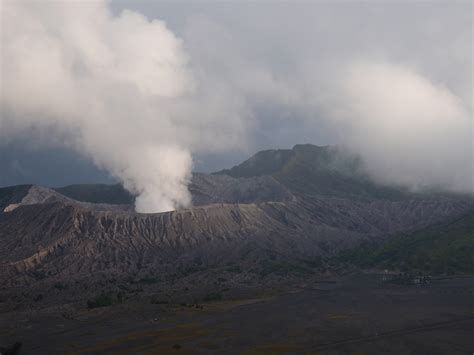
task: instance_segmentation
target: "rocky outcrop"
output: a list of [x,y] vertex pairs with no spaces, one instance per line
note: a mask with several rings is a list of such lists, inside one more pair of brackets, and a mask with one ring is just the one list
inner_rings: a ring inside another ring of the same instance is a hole
[[128,205],[119,205],[100,203],[91,203],[78,201],[63,195],[51,189],[36,185],[22,185],[18,186],[4,188],[0,188],[0,211],[6,212],[10,212],[21,206],[40,204],[48,204],[58,202],[65,204],[93,210],[132,210],[132,206]]
[[58,201],[52,203],[24,204],[10,212],[0,214],[0,279],[5,283],[32,282],[38,278],[52,278],[69,279],[91,277],[99,272],[113,275],[136,272],[142,269],[169,271],[177,265],[191,264],[197,257],[211,264],[244,263],[249,256],[255,259],[262,258],[270,254],[299,259],[333,255],[340,250],[349,248],[363,241],[386,237],[393,234],[417,229],[461,214],[473,206],[468,202],[453,199],[393,201],[356,201],[337,198],[301,197],[293,201],[240,204],[213,204],[159,214],[139,214],[127,211],[90,209],[80,204],[70,204]]

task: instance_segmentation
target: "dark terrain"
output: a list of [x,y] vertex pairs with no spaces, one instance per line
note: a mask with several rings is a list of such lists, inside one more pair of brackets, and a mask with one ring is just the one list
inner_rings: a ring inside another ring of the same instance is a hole
[[374,354],[470,354],[474,346],[472,331],[474,327],[474,281],[473,277],[442,279],[423,286],[397,285],[381,281],[383,276],[378,274],[362,274],[336,278],[333,283],[309,282],[291,292],[272,297],[268,295],[244,301],[207,303],[200,309],[186,305],[160,305],[137,301],[115,306],[71,313],[42,311],[7,314],[1,317],[2,339],[23,339],[24,353],[41,354],[68,353],[91,354],[95,353],[126,354],[211,354],[308,354],[315,353],[328,354],[351,353]]
[[[93,352],[126,353],[306,353],[446,353],[471,353],[474,347],[470,336],[473,330],[474,248],[474,201],[472,197],[435,192],[411,192],[406,189],[379,185],[368,178],[359,159],[334,148],[299,144],[292,149],[263,151],[238,166],[212,174],[194,174],[190,187],[194,207],[160,214],[140,214],[133,212],[133,197],[118,185],[75,185],[54,189],[31,185],[0,188],[0,347],[22,341],[23,353]],[[391,279],[403,272],[403,283]]]

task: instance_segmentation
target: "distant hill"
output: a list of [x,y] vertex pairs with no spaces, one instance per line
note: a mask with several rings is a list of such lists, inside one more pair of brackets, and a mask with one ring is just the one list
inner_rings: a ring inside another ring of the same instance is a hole
[[[328,146],[319,146],[308,144],[295,145],[292,149],[278,149],[261,151],[239,165],[210,174],[194,173],[189,188],[193,196],[193,205],[201,205],[214,202],[241,203],[288,200],[291,194],[367,199],[378,198],[394,200],[417,198],[426,198],[426,195],[412,193],[405,188],[381,185],[370,179],[365,173],[363,164],[359,157],[350,154],[343,150]],[[134,196],[118,184],[113,185],[97,184],[77,184],[53,189],[70,198],[84,202],[114,204],[133,204]]]
[[122,204],[134,204],[135,197],[126,190],[119,184],[110,185],[104,184],[75,184],[53,189],[66,196],[79,201],[95,203]]
[[[304,144],[296,145],[291,149],[281,149],[260,151],[250,158],[237,166],[210,174],[194,173],[189,188],[193,196],[193,204],[198,205],[214,202],[233,202],[246,203],[260,201],[288,199],[292,193],[307,195],[315,195],[341,197],[374,198],[387,198],[392,199],[411,198],[415,195],[403,189],[385,186],[373,182],[364,172],[363,165],[359,158],[334,147]],[[95,203],[120,204],[133,204],[135,198],[120,185],[88,184],[77,184],[54,189],[59,193],[79,201]]]
[[244,162],[230,169],[226,169],[215,173],[219,175],[228,175],[237,178],[241,177],[245,178],[270,175],[293,192],[305,194],[343,197],[380,198],[397,199],[414,196],[405,189],[380,185],[371,180],[364,172],[364,168],[360,158],[335,147],[327,146],[317,146],[309,144],[302,144],[286,150],[267,150],[259,152]]

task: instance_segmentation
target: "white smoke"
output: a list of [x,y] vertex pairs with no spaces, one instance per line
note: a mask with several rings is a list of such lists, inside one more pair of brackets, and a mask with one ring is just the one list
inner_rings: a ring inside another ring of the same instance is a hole
[[[248,66],[239,73],[232,69],[247,64],[234,49],[234,62],[227,60],[232,52],[222,53],[223,48],[203,45],[199,38],[207,40],[209,26],[199,26],[195,28],[197,36],[188,45],[205,53],[206,57],[199,57],[198,51],[192,51],[198,57],[195,63],[191,63],[182,41],[170,31],[161,20],[149,20],[137,12],[125,10],[114,16],[107,0],[95,0],[86,2],[66,1],[2,1],[2,83],[0,127],[0,139],[5,140],[40,132],[51,131],[50,138],[77,150],[120,181],[126,189],[137,195],[136,208],[137,212],[161,212],[189,205],[191,200],[187,187],[190,178],[192,165],[191,152],[208,152],[245,147],[255,116],[252,106],[258,95],[275,98],[272,79],[266,70],[249,70]],[[211,27],[215,35],[220,29]]]
[[410,68],[385,62],[359,61],[349,65],[340,77],[328,114],[335,125],[343,131],[344,142],[363,157],[372,176],[381,182],[404,185],[417,189],[435,187],[460,192],[474,192],[473,125],[468,109],[461,99],[440,84],[436,84]]
[[2,57],[0,138],[12,137],[32,128],[47,129],[52,128],[66,137],[63,142],[92,158],[97,165],[104,168],[121,181],[128,190],[137,194],[136,209],[140,212],[156,212],[170,210],[190,203],[187,185],[192,165],[190,153],[184,148],[178,136],[179,126],[170,114],[161,109],[155,101],[164,101],[188,94],[195,88],[194,80],[188,68],[188,58],[179,39],[159,20],[148,21],[143,15],[127,10],[115,17],[111,14],[106,1],[77,2],[73,1],[2,1]]

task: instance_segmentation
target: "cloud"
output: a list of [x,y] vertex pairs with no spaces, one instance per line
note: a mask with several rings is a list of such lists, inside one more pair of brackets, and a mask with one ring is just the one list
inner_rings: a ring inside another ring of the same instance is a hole
[[138,13],[126,10],[113,17],[105,1],[69,2],[4,1],[2,6],[2,82],[0,132],[2,139],[8,139],[32,130],[55,130],[55,138],[81,152],[122,182],[129,190],[138,195],[136,207],[138,212],[152,212],[163,211],[189,204],[190,199],[186,187],[192,166],[190,154],[176,137],[181,129],[169,114],[156,105],[155,101],[164,101],[189,94],[194,90],[194,79],[188,68],[188,57],[182,46],[182,42],[166,26],[164,22],[156,20],[150,21]]
[[349,66],[341,77],[335,101],[331,103],[334,108],[331,116],[344,133],[346,144],[362,155],[372,176],[383,182],[406,185],[417,189],[436,187],[461,192],[473,192],[473,133],[472,119],[466,106],[462,100],[441,84],[432,82],[415,71],[407,67],[384,62],[358,61]]
[[[249,154],[258,148],[285,147],[304,142],[344,144],[363,157],[370,174],[379,181],[410,186],[416,189],[433,186],[456,191],[472,191],[472,16],[460,2],[450,5],[422,3],[408,6],[401,4],[380,5],[363,3],[275,3],[271,10],[265,3],[212,5],[203,3],[171,5],[159,2],[110,2],[99,0],[84,2],[2,1],[2,79],[0,137],[2,141],[39,136],[41,141],[53,140],[76,150],[123,183],[125,187],[137,195],[136,207],[139,212],[157,212],[189,205],[190,198],[186,188],[192,170],[192,156]],[[170,26],[155,18],[168,20]]]

